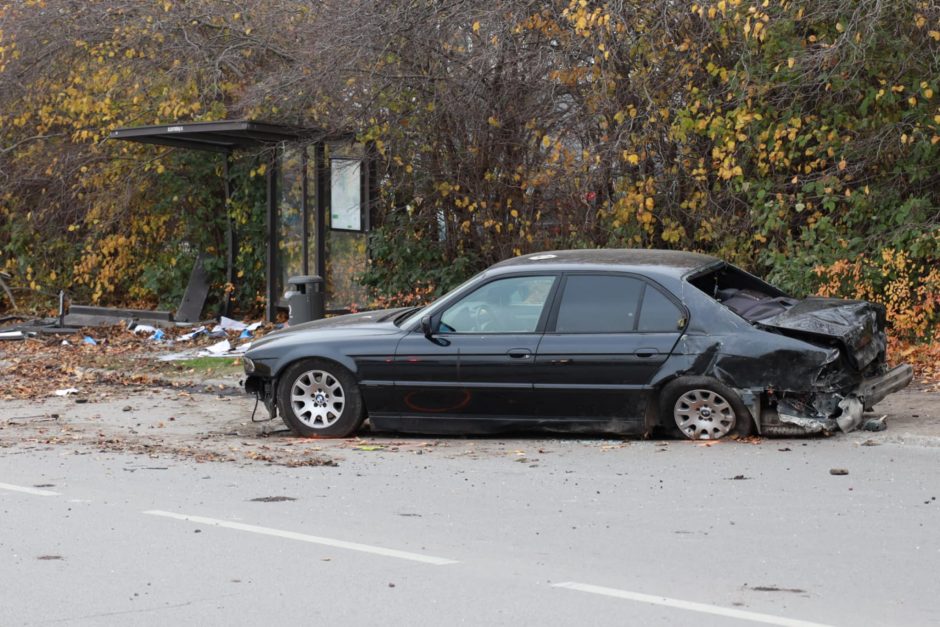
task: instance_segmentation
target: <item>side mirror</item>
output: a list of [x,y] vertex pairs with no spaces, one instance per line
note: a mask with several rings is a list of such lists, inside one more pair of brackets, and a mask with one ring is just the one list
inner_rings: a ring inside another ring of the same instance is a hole
[[421,329],[425,337],[429,339],[433,339],[434,331],[430,316],[423,316],[420,321]]

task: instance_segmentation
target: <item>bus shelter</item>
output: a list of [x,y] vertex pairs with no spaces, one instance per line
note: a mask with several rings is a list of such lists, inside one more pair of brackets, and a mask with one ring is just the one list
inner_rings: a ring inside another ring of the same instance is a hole
[[[251,120],[221,121],[120,128],[110,132],[110,139],[131,141],[220,154],[224,158],[223,181],[226,209],[232,192],[231,167],[233,154],[239,151],[255,151],[266,159],[266,260],[265,277],[266,319],[274,321],[279,307],[285,307],[284,290],[291,276],[318,275],[324,279],[327,311],[346,311],[364,303],[365,295],[356,281],[356,276],[365,270],[368,258],[367,242],[374,185],[374,173],[364,147],[354,142],[352,136]],[[235,266],[238,248],[237,226],[228,218],[225,256],[226,281],[236,283],[238,270]],[[228,299],[223,302],[223,313],[227,313]]]

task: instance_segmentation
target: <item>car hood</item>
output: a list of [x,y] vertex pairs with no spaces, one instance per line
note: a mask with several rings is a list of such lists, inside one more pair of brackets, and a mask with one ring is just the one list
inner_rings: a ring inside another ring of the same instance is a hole
[[396,332],[400,330],[394,323],[395,318],[401,313],[414,308],[396,308],[391,309],[371,311],[337,316],[299,324],[273,332],[252,343],[252,350],[282,339],[299,337],[316,333],[335,331],[344,331],[384,333]]
[[797,338],[838,344],[843,350],[852,366],[861,371],[886,351],[885,325],[886,313],[883,306],[865,301],[859,301],[813,297],[798,302],[784,312],[757,322],[757,326],[774,330]]

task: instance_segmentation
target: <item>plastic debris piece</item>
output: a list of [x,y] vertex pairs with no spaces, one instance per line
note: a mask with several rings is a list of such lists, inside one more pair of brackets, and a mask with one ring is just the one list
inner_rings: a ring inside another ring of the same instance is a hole
[[162,341],[166,335],[162,329],[157,329],[149,339],[155,341]]
[[62,340],[61,345],[64,346],[69,346],[71,345],[69,341],[68,343],[68,340]]
[[262,321],[258,321],[248,325],[246,328],[249,331],[254,331],[261,327],[264,323]]
[[95,340],[95,339],[89,336],[84,336],[83,341],[83,343],[95,346],[99,343]]
[[842,468],[831,468],[829,472],[830,472],[830,475],[841,476],[848,475],[849,473],[848,469]]
[[134,333],[148,333],[152,334],[156,332],[157,328],[151,325],[141,324],[136,324],[132,329]]
[[66,396],[79,393],[79,390],[76,388],[67,388],[61,389],[54,391],[54,396]]
[[239,339],[244,339],[251,338],[252,336],[251,330],[250,332],[247,328],[243,330],[239,336]]

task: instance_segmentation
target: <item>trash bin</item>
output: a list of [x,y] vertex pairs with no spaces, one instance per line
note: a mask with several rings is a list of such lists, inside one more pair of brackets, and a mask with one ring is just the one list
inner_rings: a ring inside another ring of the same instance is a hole
[[289,289],[284,295],[289,309],[288,326],[293,326],[301,323],[324,318],[324,281],[322,277],[313,275],[293,276],[288,279]]

